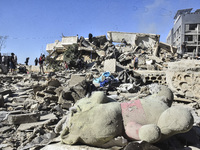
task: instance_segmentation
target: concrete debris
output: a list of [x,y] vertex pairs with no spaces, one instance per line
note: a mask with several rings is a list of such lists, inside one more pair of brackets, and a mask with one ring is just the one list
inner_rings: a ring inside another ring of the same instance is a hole
[[[99,36],[94,37],[90,32],[87,38],[81,37],[74,41],[78,42],[72,42],[74,37],[63,37],[61,42],[56,41],[56,42],[51,44],[47,44],[47,51],[50,55],[49,56],[53,57],[56,62],[60,63],[63,61],[67,61],[71,69],[77,68],[79,66],[73,64],[75,63],[74,56],[76,55],[75,59],[80,59],[81,56],[85,62],[84,66],[87,67],[87,64],[92,62],[99,61],[103,63],[103,64],[100,68],[104,67],[104,71],[109,71],[112,73],[117,71],[115,66],[117,62],[118,62],[125,67],[132,68],[133,64],[134,55],[138,57],[139,61],[138,60],[138,65],[139,69],[148,70],[149,66],[145,63],[148,61],[154,61],[153,65],[152,70],[163,70],[167,67],[163,67],[163,63],[173,61],[177,59],[176,55],[176,48],[169,45],[165,43],[159,41],[160,36],[152,34],[131,33],[121,32],[112,32],[108,31],[107,34],[108,40],[105,35]],[[116,59],[116,63],[112,62],[112,66],[109,67],[114,69],[110,70],[107,64],[109,59]],[[73,52],[71,47],[74,44],[77,44],[77,48],[75,45]],[[61,55],[64,56],[60,59],[56,58]],[[50,62],[50,67],[55,68]],[[61,46],[51,46],[54,45],[58,45],[59,42]],[[112,42],[119,43],[121,44],[115,44]],[[71,42],[71,46],[69,45],[70,41]],[[66,42],[68,44],[66,47]]]
[[24,149],[78,149],[99,150],[110,149],[123,150],[136,149],[184,149],[191,149],[200,148],[200,143],[199,139],[200,135],[200,102],[199,104],[200,97],[199,93],[200,89],[200,64],[199,60],[191,60],[186,55],[181,59],[177,57],[177,48],[159,41],[160,35],[119,32],[112,32],[108,31],[107,35],[95,36],[89,33],[87,38],[75,36],[63,36],[61,41],[56,40],[55,42],[47,45],[46,49],[49,54],[46,58],[44,68],[46,74],[39,74],[39,66],[28,66],[18,64],[17,69],[14,73],[9,73],[9,66],[6,64],[0,64],[0,149],[15,149],[19,150]]
[[9,70],[8,70],[6,66],[2,64],[0,64],[0,74],[7,74]]
[[107,59],[106,61],[105,59],[104,66],[104,71],[109,71],[111,73],[115,73],[116,71],[116,59]]
[[36,113],[28,113],[24,114],[12,114],[8,115],[8,116],[7,120],[9,124],[20,125],[18,124],[26,123],[37,122],[39,120],[40,116],[40,114]]
[[169,67],[167,71],[166,72],[166,80],[169,86],[173,91],[176,96],[179,97],[184,98],[184,97],[189,99],[192,100],[197,101],[200,97],[199,90],[200,92],[200,76],[199,72],[200,68],[200,64],[199,60],[190,60],[186,61],[182,61],[168,64]]

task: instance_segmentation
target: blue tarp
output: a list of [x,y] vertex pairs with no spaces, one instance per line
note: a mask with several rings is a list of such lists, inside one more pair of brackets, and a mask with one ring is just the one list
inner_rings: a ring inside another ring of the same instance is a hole
[[99,83],[103,81],[102,79],[103,75],[105,77],[109,77],[111,75],[110,72],[105,72],[98,78],[93,79],[93,82],[98,83]]
[[101,73],[103,74],[98,78],[93,79],[93,83],[95,83],[99,84],[100,82],[100,87],[104,87],[105,86],[113,81],[118,81],[109,73],[111,72],[103,72],[105,73]]

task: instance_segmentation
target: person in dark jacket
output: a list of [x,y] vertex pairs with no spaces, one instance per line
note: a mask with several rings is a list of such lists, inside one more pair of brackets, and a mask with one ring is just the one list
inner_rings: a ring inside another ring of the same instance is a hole
[[14,53],[11,53],[10,64],[11,72],[13,73],[16,67],[15,62]]
[[45,60],[45,55],[41,55],[39,59],[40,71],[39,73],[41,73],[41,70],[44,75],[44,72],[43,63]]
[[36,58],[35,61],[35,66],[37,66],[38,62],[38,58]]
[[25,63],[27,65],[28,65],[29,59],[29,57],[27,57]]

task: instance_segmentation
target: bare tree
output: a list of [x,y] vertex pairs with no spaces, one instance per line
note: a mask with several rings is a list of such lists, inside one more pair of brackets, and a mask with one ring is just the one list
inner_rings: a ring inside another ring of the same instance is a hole
[[0,36],[0,53],[2,49],[5,48],[5,44],[6,40],[8,37],[9,36]]

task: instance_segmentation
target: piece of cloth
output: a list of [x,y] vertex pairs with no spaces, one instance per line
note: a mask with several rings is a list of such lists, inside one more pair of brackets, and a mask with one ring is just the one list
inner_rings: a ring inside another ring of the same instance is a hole
[[93,79],[94,84],[95,83],[99,83],[105,80],[105,78],[110,76],[111,75],[110,72],[103,72],[105,73],[101,73],[103,74],[98,78]]
[[100,82],[100,87],[102,87],[106,86],[109,82],[109,80],[105,79],[104,81]]

